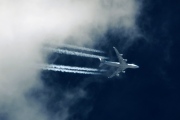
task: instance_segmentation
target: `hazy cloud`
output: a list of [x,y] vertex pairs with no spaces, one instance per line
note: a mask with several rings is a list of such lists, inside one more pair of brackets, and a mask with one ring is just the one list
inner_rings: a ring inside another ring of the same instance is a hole
[[40,69],[35,68],[37,64],[45,63],[45,56],[47,53],[42,52],[41,49],[46,42],[62,44],[69,38],[73,38],[77,44],[82,45],[88,43],[92,45],[96,43],[92,38],[93,34],[103,34],[108,28],[113,27],[123,28],[121,30],[126,30],[136,28],[136,23],[135,25],[136,18],[139,12],[139,3],[135,0],[87,0],[33,0],[29,1],[19,0],[0,0],[0,70],[0,112],[4,114],[0,118],[4,115],[10,120],[44,120],[48,119],[48,114],[43,112],[45,108],[37,102],[32,100],[25,96],[27,92],[34,88],[42,88],[43,86],[39,78]]

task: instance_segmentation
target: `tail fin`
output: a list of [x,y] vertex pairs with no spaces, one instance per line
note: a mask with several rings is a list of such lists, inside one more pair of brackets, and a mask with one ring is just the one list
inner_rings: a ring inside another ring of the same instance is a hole
[[100,66],[101,68],[104,64],[105,60],[101,58],[99,58],[100,62],[99,68]]

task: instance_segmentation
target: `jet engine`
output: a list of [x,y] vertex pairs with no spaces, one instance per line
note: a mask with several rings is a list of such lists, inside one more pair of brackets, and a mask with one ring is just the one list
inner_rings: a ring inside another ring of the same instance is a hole
[[127,59],[122,59],[126,62],[127,62]]
[[122,73],[125,73],[125,71],[122,71]]

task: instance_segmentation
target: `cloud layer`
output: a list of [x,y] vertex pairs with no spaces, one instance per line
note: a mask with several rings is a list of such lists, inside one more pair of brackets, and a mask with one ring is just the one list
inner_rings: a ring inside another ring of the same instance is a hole
[[40,70],[36,68],[37,65],[45,63],[45,57],[47,53],[41,51],[43,44],[48,42],[50,43],[63,44],[68,39],[72,38],[71,42],[79,45],[90,44],[95,45],[96,41],[92,39],[94,35],[104,34],[109,28],[117,27],[123,30],[128,30],[136,28],[136,18],[139,12],[139,3],[135,0],[87,0],[33,0],[29,1],[19,0],[14,1],[10,0],[5,1],[1,0],[0,4],[0,72],[0,119],[27,120],[46,120],[49,116],[43,112],[44,107],[42,105],[26,96],[27,93],[34,88],[42,88],[43,86],[39,77]]

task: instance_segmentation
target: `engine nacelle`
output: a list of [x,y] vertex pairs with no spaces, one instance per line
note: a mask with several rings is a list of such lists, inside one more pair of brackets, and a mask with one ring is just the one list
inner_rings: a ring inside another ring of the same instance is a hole
[[127,59],[124,59],[125,62],[127,62]]

